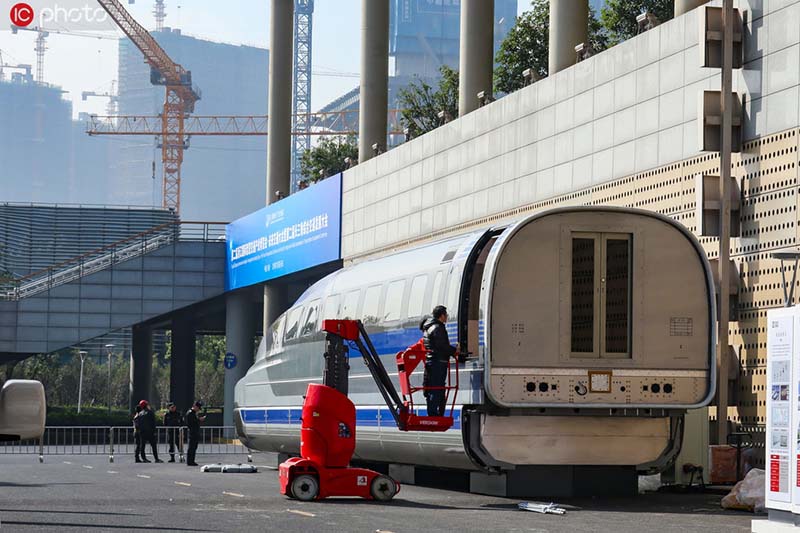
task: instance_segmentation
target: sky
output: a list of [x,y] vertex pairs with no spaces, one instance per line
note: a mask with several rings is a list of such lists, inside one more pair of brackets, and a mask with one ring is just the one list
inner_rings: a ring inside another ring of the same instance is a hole
[[[312,108],[317,109],[358,85],[360,26],[360,0],[316,0],[313,22],[312,81]],[[44,81],[62,87],[68,93],[65,97],[73,100],[73,113],[87,112],[103,115],[108,101],[104,98],[90,98],[85,102],[81,100],[81,91],[109,92],[117,75],[117,42],[112,39],[103,39],[52,34],[48,37],[44,65]],[[165,26],[180,28],[184,34],[220,42],[251,45],[267,48],[269,35],[269,0],[166,0],[166,13]],[[0,53],[5,64],[27,63],[35,66],[36,56],[34,49],[36,34],[32,32],[11,33],[7,21],[0,22]],[[120,1],[145,28],[154,28],[155,24],[152,12],[153,0],[136,0],[130,5],[128,0]],[[3,0],[0,5],[4,17],[14,2]],[[524,11],[529,5],[528,0],[519,0],[519,12]],[[190,70],[192,65],[183,65]]]

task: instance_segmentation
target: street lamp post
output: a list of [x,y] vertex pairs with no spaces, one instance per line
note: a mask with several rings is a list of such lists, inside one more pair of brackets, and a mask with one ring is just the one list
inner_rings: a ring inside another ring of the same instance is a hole
[[82,387],[84,371],[84,365],[85,357],[87,354],[87,352],[82,350],[78,352],[80,357],[80,365],[79,384],[78,399],[77,412],[79,415],[81,411],[82,399]]
[[111,366],[112,350],[115,345],[113,344],[106,344],[105,347],[107,351],[107,375],[108,389],[108,412],[110,416],[112,409],[112,394],[111,371]]

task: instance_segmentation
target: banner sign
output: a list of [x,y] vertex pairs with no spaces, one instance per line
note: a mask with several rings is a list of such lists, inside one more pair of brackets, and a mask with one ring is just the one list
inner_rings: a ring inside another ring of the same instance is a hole
[[791,457],[796,446],[796,435],[792,430],[792,366],[795,349],[795,318],[797,314],[797,308],[768,309],[767,316],[768,328],[767,337],[767,425],[765,458],[767,479],[766,486],[766,507],[773,509],[790,510],[792,493],[792,486],[796,476],[793,470]]
[[278,202],[233,222],[226,227],[227,248],[226,275],[226,291],[263,282],[336,260],[341,259],[341,192],[342,178],[340,174],[321,181]]

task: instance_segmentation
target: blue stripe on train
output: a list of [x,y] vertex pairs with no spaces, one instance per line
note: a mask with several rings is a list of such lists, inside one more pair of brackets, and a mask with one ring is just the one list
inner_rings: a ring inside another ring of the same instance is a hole
[[[243,422],[247,424],[267,424],[300,425],[302,409],[261,409],[239,409]],[[388,409],[365,408],[356,410],[356,425],[362,427],[394,427],[395,423],[393,417]],[[454,408],[454,424],[451,429],[460,430],[460,420],[461,408]],[[425,415],[427,409],[417,409],[418,414]]]

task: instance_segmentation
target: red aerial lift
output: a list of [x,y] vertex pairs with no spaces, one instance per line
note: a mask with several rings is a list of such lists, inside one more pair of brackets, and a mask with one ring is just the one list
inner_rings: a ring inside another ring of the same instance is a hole
[[[451,384],[449,362],[447,384],[443,387],[411,387],[410,377],[419,364],[425,360],[426,353],[421,341],[396,356],[402,395],[399,395],[360,320],[325,320],[322,327],[326,334],[325,367],[322,384],[309,384],[305,398],[302,413],[300,457],[290,458],[279,466],[281,493],[304,501],[336,496],[355,496],[383,501],[391,500],[400,490],[400,484],[390,477],[371,470],[349,466],[356,444],[356,408],[348,398],[348,343],[352,343],[361,354],[398,426],[401,431],[445,431],[453,426],[453,412],[458,384],[458,366],[455,365],[455,382]],[[413,397],[414,391],[445,390],[445,401],[450,401],[450,415],[438,417],[419,415],[414,408]]]

